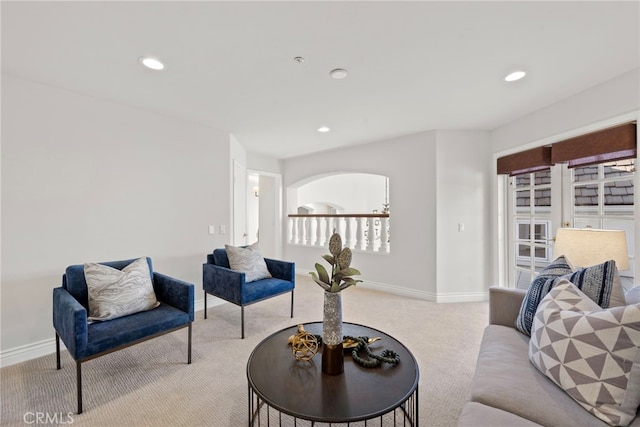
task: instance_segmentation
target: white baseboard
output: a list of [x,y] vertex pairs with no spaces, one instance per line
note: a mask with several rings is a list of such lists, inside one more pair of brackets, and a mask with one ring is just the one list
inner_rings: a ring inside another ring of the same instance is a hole
[[[52,338],[44,340],[0,352],[0,367],[4,367],[9,366],[29,360],[44,356],[55,352],[55,338]],[[66,348],[61,341],[61,350]]]
[[[459,293],[434,293],[382,283],[367,280],[356,285],[363,288],[381,291],[396,295],[419,299],[434,302],[442,303],[465,302],[479,302],[488,300],[488,290],[485,292]],[[299,269],[298,272],[308,274],[310,270]]]
[[[0,367],[6,367],[40,357],[55,353],[55,337],[52,338],[10,349],[0,352]],[[208,309],[225,303],[225,301],[211,296],[209,296],[208,303]],[[204,311],[204,298],[194,301],[194,309],[196,313]],[[67,350],[62,340],[60,340],[61,350]]]
[[489,295],[488,291],[486,292],[457,293],[438,294],[437,302],[442,303],[469,302],[479,302],[488,301]]

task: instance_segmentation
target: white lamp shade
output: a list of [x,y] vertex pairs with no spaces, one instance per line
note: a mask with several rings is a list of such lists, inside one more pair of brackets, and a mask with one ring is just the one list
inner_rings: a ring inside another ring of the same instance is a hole
[[554,257],[565,255],[569,262],[575,267],[587,267],[603,263],[610,260],[614,260],[619,271],[630,269],[625,231],[620,230],[559,228],[557,231],[554,249]]

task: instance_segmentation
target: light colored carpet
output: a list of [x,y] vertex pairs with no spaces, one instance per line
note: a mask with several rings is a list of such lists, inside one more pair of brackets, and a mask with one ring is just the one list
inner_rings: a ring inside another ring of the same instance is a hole
[[[247,426],[247,391],[246,364],[252,349],[269,334],[291,325],[322,320],[323,291],[306,276],[297,276],[294,319],[289,318],[290,295],[280,296],[245,308],[245,340],[240,340],[240,308],[229,303],[209,308],[207,321],[199,311],[193,326],[193,352],[191,365],[186,364],[187,330],[181,330],[96,359],[83,364],[83,414],[76,416],[75,364],[66,351],[62,355],[62,370],[55,370],[55,354],[0,369],[1,413],[0,424],[4,426],[36,425],[34,414],[41,413],[57,419],[59,423],[80,426]],[[482,332],[488,320],[488,303],[458,303],[438,304],[360,288],[349,288],[342,295],[344,321],[364,324],[383,331],[403,342],[414,354],[420,366],[419,399],[419,417],[421,426],[455,426],[460,412],[468,397]]]

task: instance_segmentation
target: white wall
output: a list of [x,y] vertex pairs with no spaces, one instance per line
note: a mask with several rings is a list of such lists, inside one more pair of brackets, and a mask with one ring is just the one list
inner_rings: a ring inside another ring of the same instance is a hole
[[495,231],[491,228],[490,211],[491,160],[489,132],[481,131],[437,131],[437,179],[436,183],[437,193],[437,282],[439,301],[458,300],[461,296],[470,299],[482,299],[486,296],[487,286],[491,284],[491,241]]
[[[362,278],[370,284],[397,288],[404,293],[435,297],[436,281],[435,203],[436,199],[435,178],[436,141],[434,132],[426,132],[389,140],[344,148],[337,157],[333,150],[283,161],[283,189],[305,182],[310,177],[326,174],[346,172],[372,173],[390,177],[392,246],[390,254],[377,254],[355,251],[352,265],[362,271]],[[312,270],[315,263],[321,261],[321,255],[327,253],[327,249],[292,245],[284,243],[284,257],[296,261],[296,269],[300,272]],[[288,206],[286,214],[295,213],[296,204],[285,200],[284,206]]]
[[316,203],[332,203],[342,208],[341,213],[354,214],[371,213],[375,208],[379,213],[382,212],[385,196],[385,177],[380,175],[353,173],[345,173],[345,174],[326,176],[310,182],[299,187],[297,193],[297,206],[304,206]]
[[[492,149],[494,153],[504,153],[522,150],[522,146],[537,146],[602,128],[602,126],[612,126],[607,121],[631,113],[632,120],[640,105],[640,69],[636,69],[582,92],[495,129],[491,133]],[[629,121],[629,117],[619,119]]]
[[92,261],[116,260],[142,256],[151,256],[156,270],[195,284],[197,299],[202,299],[201,266],[210,250],[224,243],[220,235],[208,235],[208,224],[230,224],[229,161],[230,139],[227,133],[217,130],[24,80],[2,74],[2,198],[1,347],[2,353],[53,338],[52,317],[52,289],[60,285],[63,272],[68,265]]
[[[434,301],[482,300],[486,298],[491,268],[489,204],[489,167],[491,158],[488,132],[446,131],[432,131],[340,150],[340,157],[331,151],[284,161],[285,189],[312,176],[345,171],[357,164],[356,171],[389,176],[391,209],[391,253],[377,254],[355,251],[352,264],[362,272],[363,285]],[[298,271],[312,270],[326,249],[285,244],[285,255],[297,263]],[[457,233],[457,222],[465,222],[465,233]],[[287,203],[289,213],[293,213],[294,205]]]
[[254,171],[271,173],[272,174],[281,174],[281,162],[280,160],[266,155],[249,152],[247,154],[247,168]]

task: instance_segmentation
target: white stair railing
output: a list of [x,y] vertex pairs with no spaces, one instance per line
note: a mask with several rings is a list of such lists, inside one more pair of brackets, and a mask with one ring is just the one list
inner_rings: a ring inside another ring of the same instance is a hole
[[353,249],[362,251],[386,253],[390,252],[390,214],[377,214],[288,214],[288,233],[287,240],[289,244],[308,246],[325,246],[329,240],[334,231],[339,233],[342,237],[344,246]]

